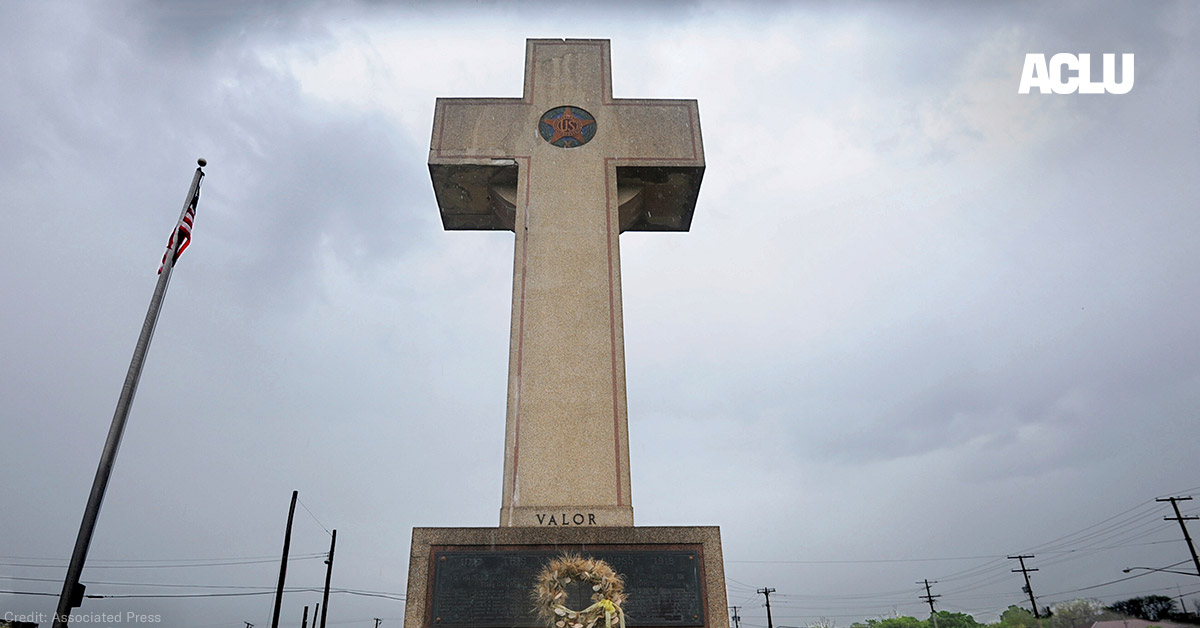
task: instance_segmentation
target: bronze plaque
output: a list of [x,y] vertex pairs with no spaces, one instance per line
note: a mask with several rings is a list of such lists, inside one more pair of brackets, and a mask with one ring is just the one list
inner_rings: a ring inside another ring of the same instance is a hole
[[[610,546],[588,548],[526,549],[440,547],[434,546],[431,553],[429,628],[544,628],[536,614],[532,595],[537,575],[545,564],[566,551],[603,560],[623,577],[627,599],[623,607],[629,627],[689,627],[705,625],[703,562],[700,547],[673,546],[669,549],[643,549],[625,546],[615,550]],[[582,592],[568,590],[567,607],[581,611],[592,603]]]

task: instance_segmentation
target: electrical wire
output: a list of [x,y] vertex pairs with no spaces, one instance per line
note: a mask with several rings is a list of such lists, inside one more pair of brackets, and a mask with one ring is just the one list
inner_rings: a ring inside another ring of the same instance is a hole
[[332,536],[331,532],[325,525],[320,522],[312,512],[297,495],[297,500],[314,521],[319,526],[329,535]]
[[[131,565],[102,565],[90,564],[86,565],[86,569],[157,569],[226,566],[258,564],[278,562],[279,557],[273,558],[238,560],[232,560],[221,562],[204,562],[165,564]],[[0,566],[13,567],[41,568],[64,569],[69,565],[64,563],[56,564],[44,564],[22,563],[0,562]],[[288,562],[305,560],[324,559],[327,554],[323,552],[318,554],[294,556],[288,558]]]

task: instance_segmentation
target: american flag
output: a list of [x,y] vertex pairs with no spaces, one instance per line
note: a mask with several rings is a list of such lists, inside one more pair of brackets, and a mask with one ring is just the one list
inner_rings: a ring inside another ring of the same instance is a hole
[[190,241],[191,232],[200,193],[198,188],[193,196],[176,231],[168,238],[167,246],[157,273],[161,274],[174,245],[176,236],[180,237],[180,243],[177,251],[171,262],[172,267],[189,245]]

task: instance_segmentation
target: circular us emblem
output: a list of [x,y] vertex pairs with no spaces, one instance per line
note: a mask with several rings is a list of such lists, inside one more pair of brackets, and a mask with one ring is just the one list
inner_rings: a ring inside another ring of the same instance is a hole
[[597,126],[594,116],[579,107],[569,106],[564,106],[550,109],[539,119],[539,133],[548,143],[561,148],[572,148],[584,145],[595,136]]

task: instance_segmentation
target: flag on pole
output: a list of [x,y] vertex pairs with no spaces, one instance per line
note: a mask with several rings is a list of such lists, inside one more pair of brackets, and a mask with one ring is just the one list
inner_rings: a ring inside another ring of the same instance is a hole
[[175,245],[175,237],[180,239],[179,246],[171,261],[172,267],[189,245],[193,223],[200,193],[199,186],[196,191],[176,229],[168,239],[166,250],[157,273],[161,273]]
[[76,540],[53,621],[53,628],[69,628],[69,619],[75,616],[70,611],[80,606],[85,594],[85,587],[80,580],[103,500],[149,347],[169,282],[171,272],[161,273],[166,266],[167,256],[172,254],[172,265],[189,242],[199,195],[201,181],[205,174],[202,169],[208,163],[201,157],[186,196],[184,207],[168,242],[168,249],[163,258],[153,295],[133,355],[100,459]]

